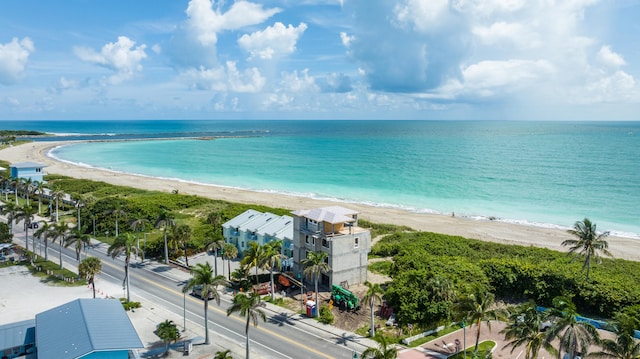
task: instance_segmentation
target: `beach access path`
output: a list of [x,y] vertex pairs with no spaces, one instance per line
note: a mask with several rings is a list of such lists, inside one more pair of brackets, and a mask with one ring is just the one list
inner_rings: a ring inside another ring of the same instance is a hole
[[[113,184],[143,189],[169,192],[177,190],[181,193],[197,195],[208,198],[240,203],[262,205],[293,210],[330,206],[339,204],[335,202],[279,194],[258,192],[225,187],[184,182],[173,180],[119,173],[111,171],[80,166],[56,160],[47,156],[47,152],[54,147],[72,143],[72,141],[60,141],[56,142],[32,142],[6,148],[0,151],[0,158],[13,163],[27,161],[35,161],[46,165],[45,173],[63,175],[76,178],[102,181]],[[338,203],[361,213],[359,217],[372,222],[407,226],[416,230],[433,232],[506,244],[542,247],[565,252],[567,248],[560,245],[564,240],[573,238],[564,229],[547,228],[487,220],[479,220],[463,217],[435,214],[410,212],[400,209],[377,207],[354,203]],[[610,252],[617,258],[640,261],[640,239],[611,236],[607,238]]]

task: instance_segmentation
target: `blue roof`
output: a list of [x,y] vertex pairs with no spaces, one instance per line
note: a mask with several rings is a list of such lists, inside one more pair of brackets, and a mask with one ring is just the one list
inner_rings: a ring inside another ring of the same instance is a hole
[[35,320],[33,319],[2,325],[0,325],[0,352],[6,349],[17,347],[35,342]]
[[39,359],[56,359],[77,358],[96,351],[116,351],[145,348],[120,302],[116,299],[78,299],[36,315],[36,343]]

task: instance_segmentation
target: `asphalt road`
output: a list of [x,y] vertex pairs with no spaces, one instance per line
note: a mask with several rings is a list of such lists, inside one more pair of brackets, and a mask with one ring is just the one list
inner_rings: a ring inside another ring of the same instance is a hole
[[[267,321],[250,328],[251,348],[267,358],[353,358],[355,353],[359,354],[367,347],[356,341],[354,334],[318,325],[311,325],[300,319],[299,315],[270,305],[270,310],[266,310]],[[181,290],[189,274],[183,273],[182,280],[176,278],[176,269],[155,263],[135,263],[130,266],[130,289],[132,293],[181,316],[186,315],[186,326],[199,324],[204,338],[204,305],[202,300],[188,294],[184,295]],[[231,304],[232,296],[228,294],[223,296],[219,307],[213,300],[209,304],[209,329],[238,344],[244,345],[246,319],[234,315],[227,317],[226,310]],[[122,285],[124,274],[124,261],[119,258],[113,259],[106,254],[107,246],[102,244],[87,250],[88,255],[99,257],[103,262],[102,279],[107,279],[118,285]],[[62,252],[64,265],[73,267],[77,265],[75,252],[70,248],[63,248]],[[59,259],[59,245],[49,243],[49,260],[57,263]],[[21,225],[14,225],[14,242],[24,245],[24,233]],[[30,250],[32,230],[29,234]],[[36,239],[36,251],[40,250]],[[184,323],[177,323],[180,327]]]

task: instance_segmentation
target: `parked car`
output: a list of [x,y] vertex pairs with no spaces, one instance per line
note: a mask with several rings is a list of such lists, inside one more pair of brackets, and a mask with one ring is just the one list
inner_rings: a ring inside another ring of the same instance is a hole
[[28,227],[31,229],[38,229],[39,227],[39,223],[36,221],[32,222],[31,222]]
[[[202,298],[202,287],[201,285],[197,285],[193,287],[192,290],[191,294],[200,298]],[[208,295],[209,299],[210,300],[214,298],[214,295],[212,291],[209,291]]]

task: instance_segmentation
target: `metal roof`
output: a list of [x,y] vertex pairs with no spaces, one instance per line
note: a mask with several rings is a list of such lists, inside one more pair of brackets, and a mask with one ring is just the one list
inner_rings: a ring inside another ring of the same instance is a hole
[[35,162],[18,162],[20,163],[11,164],[10,167],[17,168],[42,168],[47,166],[44,164],[39,163]]
[[309,210],[299,210],[291,212],[296,216],[303,217],[314,220],[318,222],[325,222],[333,224],[340,223],[349,222],[353,222],[356,220],[352,216],[359,213],[356,211],[339,206],[333,206],[329,207],[318,208]]
[[39,359],[55,359],[78,358],[96,351],[116,351],[145,348],[120,302],[116,299],[78,299],[36,315],[36,344]]
[[285,215],[281,216],[268,212],[263,213],[252,209],[249,209],[238,216],[221,225],[226,228],[237,228],[240,230],[248,232],[255,232],[264,235],[268,235],[283,239],[293,239],[293,217]]
[[33,319],[12,323],[0,325],[0,354],[4,349],[8,349],[35,342],[35,320]]
[[249,221],[257,215],[261,214],[261,212],[251,209],[246,210],[246,211],[230,220],[226,222],[221,226],[226,227],[235,227],[233,228],[239,227],[248,221]]

